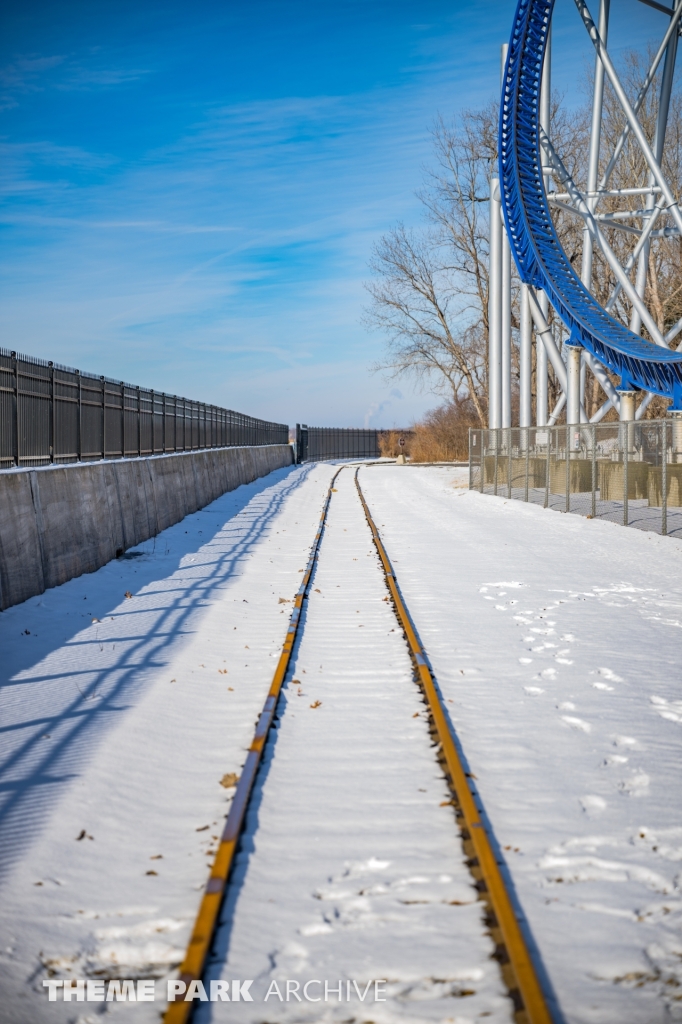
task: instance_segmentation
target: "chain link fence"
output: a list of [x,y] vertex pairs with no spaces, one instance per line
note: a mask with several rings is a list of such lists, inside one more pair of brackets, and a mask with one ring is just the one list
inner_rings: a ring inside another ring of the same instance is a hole
[[380,457],[379,438],[381,431],[369,429],[314,427],[296,424],[296,444],[297,462],[306,462],[339,459],[372,459]]
[[230,410],[131,385],[102,376],[83,374],[78,370],[0,349],[0,468],[142,456],[219,447],[288,444],[288,426],[258,419]]
[[469,436],[470,468],[469,488],[482,492],[534,503],[552,509],[610,521],[663,534],[682,536],[682,419],[672,417],[666,420],[526,428],[472,429]]

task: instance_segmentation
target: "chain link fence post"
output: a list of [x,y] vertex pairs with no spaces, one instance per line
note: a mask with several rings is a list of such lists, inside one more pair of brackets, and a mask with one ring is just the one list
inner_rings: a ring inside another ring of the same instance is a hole
[[496,497],[498,488],[498,476],[499,446],[499,439],[498,428],[493,428],[491,432],[493,436],[493,451],[494,455],[493,478],[493,493]]
[[668,475],[667,470],[668,449],[667,438],[667,422],[665,419],[661,425],[661,481],[662,487],[661,510],[661,535],[667,536],[667,480]]
[[596,443],[596,434],[597,426],[593,423],[591,432],[592,436],[591,440],[592,444],[591,477],[591,514],[592,518],[596,518],[596,500],[597,478]]
[[570,513],[570,433],[571,427],[567,422],[566,426],[565,445],[565,460],[566,464],[565,469],[565,512]]
[[523,430],[525,449],[525,467],[524,490],[524,498],[525,502],[529,502],[529,469],[530,447],[530,428],[526,427]]
[[480,477],[480,493],[484,493],[485,481],[485,456],[488,444],[488,429],[481,429],[480,450],[481,470]]
[[512,428],[506,428],[508,455],[508,464],[507,468],[508,478],[508,498],[512,499]]

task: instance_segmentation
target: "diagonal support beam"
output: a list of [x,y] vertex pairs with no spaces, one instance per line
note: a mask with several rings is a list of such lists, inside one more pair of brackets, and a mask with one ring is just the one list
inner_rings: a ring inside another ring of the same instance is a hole
[[540,129],[540,135],[553,167],[584,219],[592,238],[599,246],[617,281],[630,300],[642,319],[655,343],[661,347],[668,348],[656,323],[639,295],[624,271],[617,257],[601,231],[593,214],[553,145]]
[[[657,162],[639,121],[629,101],[608,53],[602,42],[585,0],[575,0],[576,6],[595,48],[626,118],[656,182],[665,198],[668,211],[682,233],[682,213],[658,162]],[[682,14],[682,5],[679,13]]]
[[[637,114],[643,103],[649,88],[654,80],[658,66],[665,53],[682,16],[682,7],[679,7],[672,15],[671,21],[639,91],[633,109]],[[605,170],[600,183],[600,188],[605,189],[625,143],[630,133],[630,125],[626,124],[623,129],[614,149],[613,154]]]

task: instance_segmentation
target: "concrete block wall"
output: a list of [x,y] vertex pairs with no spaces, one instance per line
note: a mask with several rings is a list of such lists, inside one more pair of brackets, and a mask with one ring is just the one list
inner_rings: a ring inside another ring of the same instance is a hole
[[293,463],[291,445],[274,445],[261,447],[224,448],[162,456],[26,470],[13,470],[0,472],[0,608],[5,609],[82,574],[92,572],[135,545],[155,535],[213,501],[222,494]]

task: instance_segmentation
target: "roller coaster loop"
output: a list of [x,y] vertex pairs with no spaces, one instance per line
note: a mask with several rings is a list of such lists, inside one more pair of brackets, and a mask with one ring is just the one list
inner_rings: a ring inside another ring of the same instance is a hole
[[568,343],[585,349],[610,370],[621,377],[620,389],[637,388],[672,399],[672,409],[682,409],[682,354],[658,346],[637,335],[611,317],[597,302],[580,280],[562,247],[552,221],[544,186],[540,142],[540,101],[542,70],[554,0],[519,0],[514,19],[504,74],[499,125],[499,168],[502,208],[510,245],[521,280],[528,285],[543,289],[569,333]]

